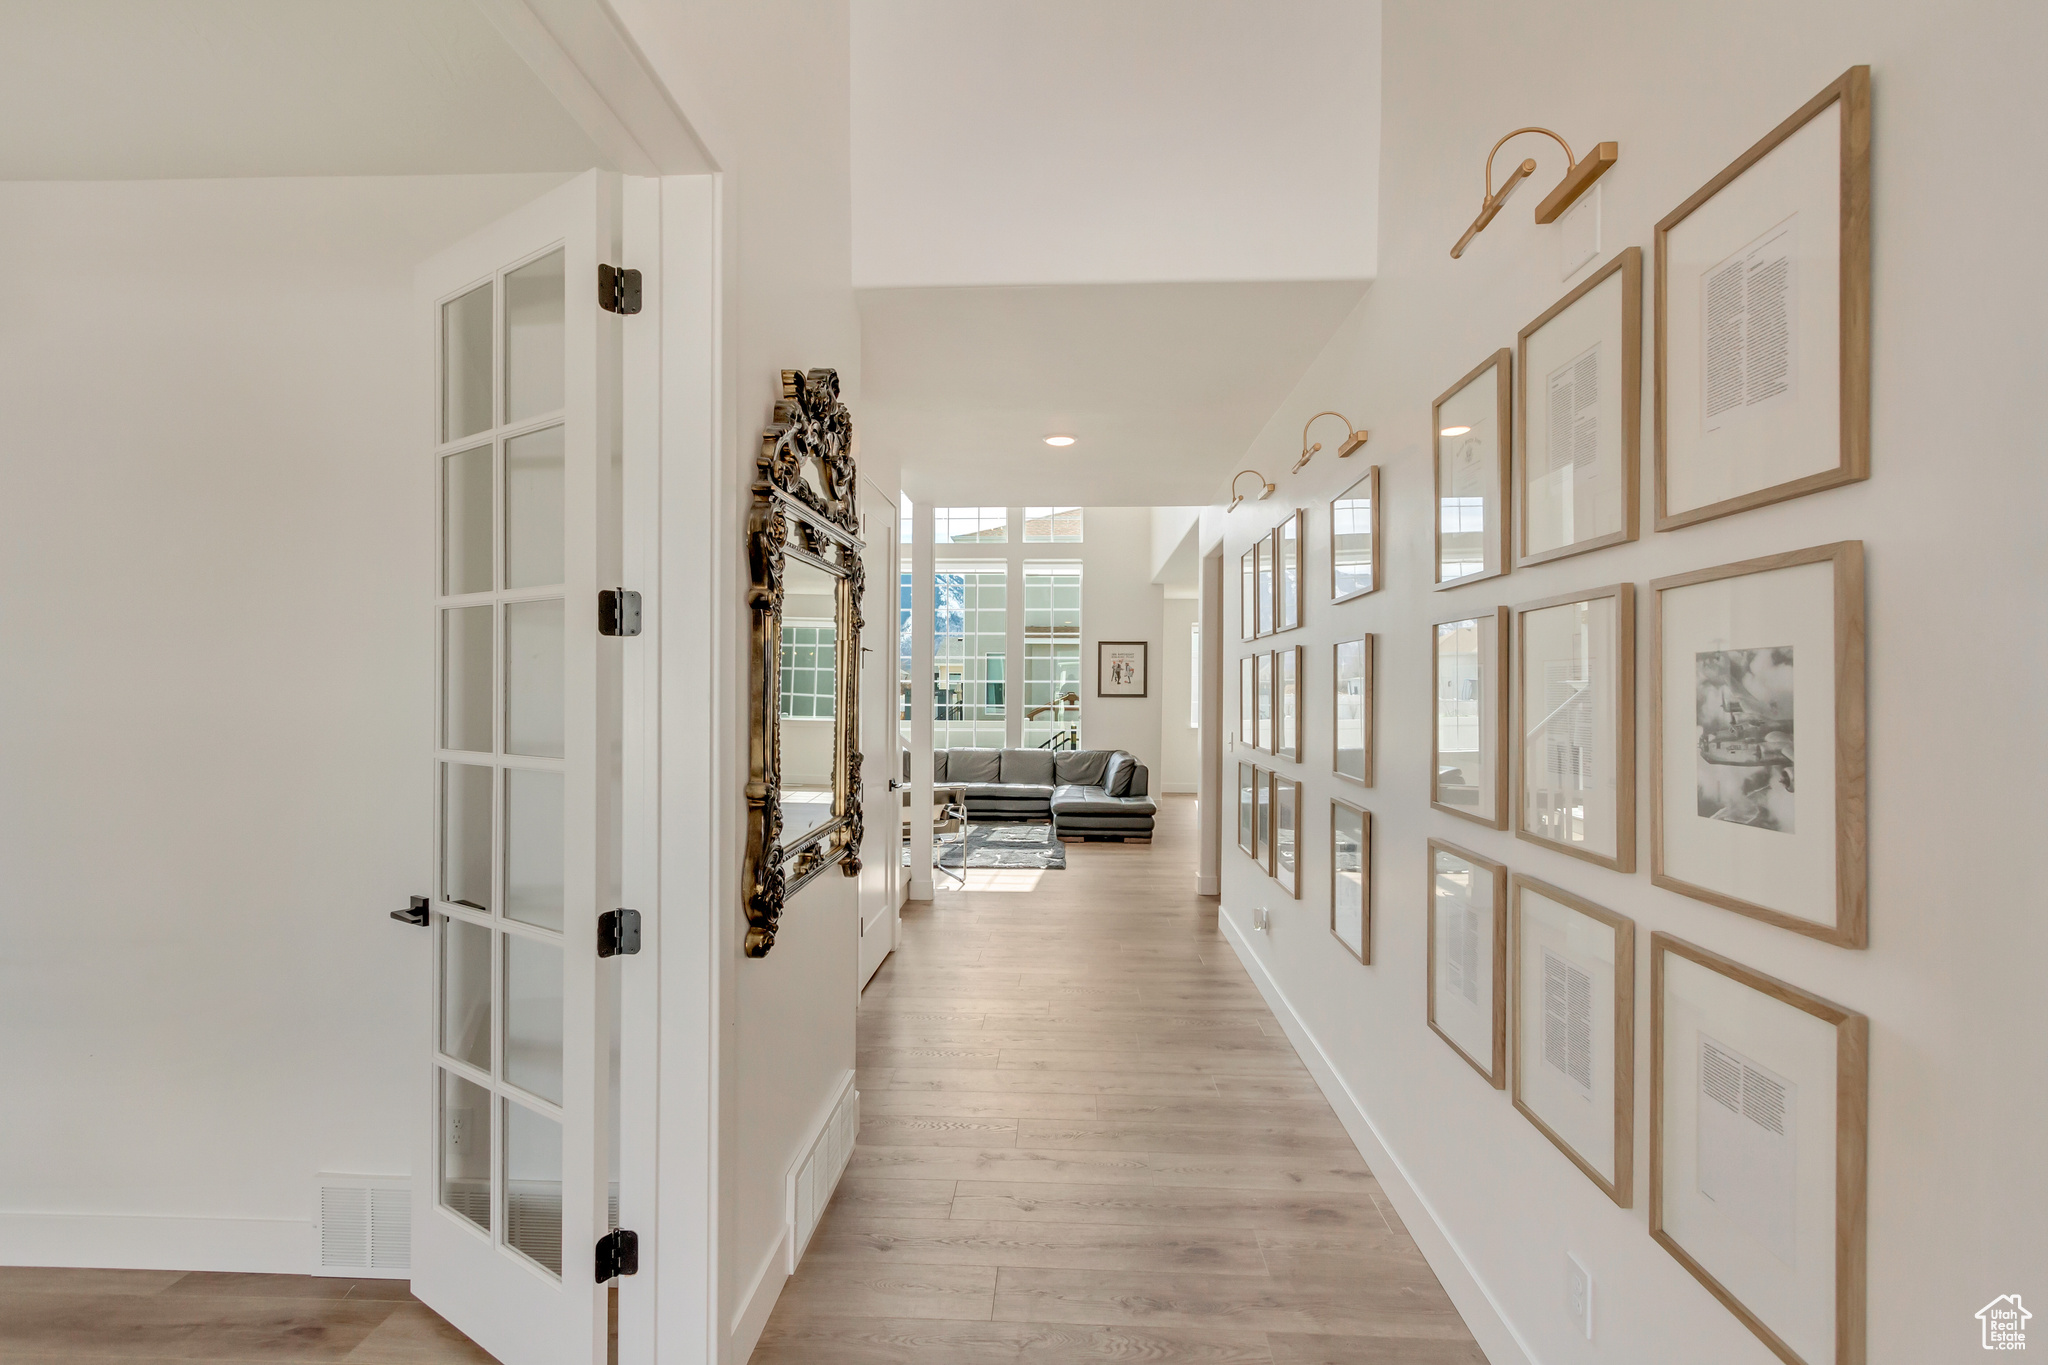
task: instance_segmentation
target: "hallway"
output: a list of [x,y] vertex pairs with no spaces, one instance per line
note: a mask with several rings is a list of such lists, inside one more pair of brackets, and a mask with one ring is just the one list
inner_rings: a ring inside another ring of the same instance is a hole
[[1217,901],[1192,893],[1198,816],[1191,796],[1164,800],[1153,844],[1069,844],[1067,871],[983,873],[969,889],[905,908],[902,944],[864,993],[858,1033],[862,1127],[847,1175],[752,1357],[753,1365],[983,1365],[1145,1360],[1255,1362],[1294,1365],[1477,1365],[1485,1359],[1215,924]]

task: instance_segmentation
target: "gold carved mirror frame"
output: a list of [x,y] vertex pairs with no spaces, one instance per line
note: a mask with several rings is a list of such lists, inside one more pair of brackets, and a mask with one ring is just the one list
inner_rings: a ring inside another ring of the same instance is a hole
[[[863,829],[858,691],[864,579],[851,418],[840,398],[836,369],[782,370],[780,398],[761,442],[748,527],[752,648],[745,879],[746,955],[763,958],[774,945],[786,899],[836,863],[846,877],[858,876]],[[831,817],[784,842],[781,730],[781,651],[785,572],[793,560],[836,579],[834,728]]]

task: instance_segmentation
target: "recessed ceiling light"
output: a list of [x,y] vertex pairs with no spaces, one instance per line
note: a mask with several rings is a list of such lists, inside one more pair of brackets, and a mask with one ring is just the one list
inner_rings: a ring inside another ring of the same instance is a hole
[[1472,429],[1468,426],[1452,426],[1441,429],[1440,434],[1447,437],[1463,435],[1467,433]]
[[1049,435],[1044,438],[1044,442],[1049,445],[1059,447],[1069,446],[1075,443],[1076,438],[1069,435]]

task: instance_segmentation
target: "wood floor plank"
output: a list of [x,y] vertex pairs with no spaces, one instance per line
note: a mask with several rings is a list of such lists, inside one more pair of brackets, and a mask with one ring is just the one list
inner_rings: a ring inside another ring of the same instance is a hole
[[979,1093],[1214,1096],[1219,1092],[1215,1077],[1197,1073],[1163,1075],[1155,1072],[1112,1068],[1109,1058],[1097,1058],[1097,1067],[1071,1071],[1022,1070],[923,1069],[912,1067],[891,1068],[887,1081],[878,1083],[892,1090],[958,1091]]
[[1019,1222],[978,1222],[956,1219],[840,1221],[814,1238],[805,1257],[825,1260],[1113,1270],[1122,1269],[1268,1275],[1268,1264],[1255,1231],[1224,1228],[1176,1230],[1164,1233],[1152,1228]]
[[289,1362],[339,1360],[358,1346],[401,1305],[396,1302],[213,1296],[201,1294],[68,1294],[45,1292],[0,1295],[0,1361],[18,1354],[69,1352],[124,1357],[157,1355],[192,1360]]
[[854,1313],[865,1316],[989,1321],[991,1317],[997,1272],[996,1267],[821,1261],[787,1281],[772,1317],[789,1324],[812,1316]]
[[1459,1322],[1454,1328],[1447,1325],[1441,1338],[1412,1335],[1333,1335],[1268,1332],[1266,1336],[1274,1365],[1487,1365],[1485,1356]]
[[860,1107],[864,1122],[868,1115],[899,1117],[921,1115],[1020,1119],[1026,1116],[1088,1118],[1097,1116],[1101,1097],[1091,1094],[1074,1095],[1024,1092],[924,1091],[877,1088],[861,1091]]
[[1020,1122],[1017,1118],[977,1118],[961,1116],[886,1116],[863,1110],[859,1138],[873,1143],[897,1146],[914,1145],[990,1148],[1015,1145]]
[[1241,1154],[1265,1152],[1299,1153],[1356,1151],[1341,1128],[1302,1129],[1272,1126],[1269,1120],[1234,1123],[1154,1123],[1116,1119],[1084,1120],[1050,1118],[1022,1120],[1016,1130],[1017,1145],[1043,1150],[1080,1149],[1100,1151]]
[[995,1297],[995,1318],[1008,1321],[1051,1321],[1185,1327],[1223,1326],[1254,1330],[1335,1335],[1374,1335],[1388,1316],[1433,1318],[1455,1324],[1459,1320],[1440,1290],[1428,1300],[1404,1287],[1316,1283],[1307,1285],[1246,1277],[1148,1272],[1083,1272],[1019,1267],[1001,1270]]
[[893,1319],[864,1316],[820,1317],[789,1325],[772,1320],[752,1358],[751,1365],[1109,1365],[1113,1362],[1192,1362],[1196,1365],[1272,1365],[1265,1333],[1073,1325]]
[[1269,1191],[1139,1185],[1066,1184],[963,1180],[957,1184],[952,1217],[969,1220],[1049,1222],[1155,1227],[1220,1227],[1262,1229],[1375,1229],[1383,1226],[1370,1193],[1331,1192],[1315,1195],[1282,1195]]

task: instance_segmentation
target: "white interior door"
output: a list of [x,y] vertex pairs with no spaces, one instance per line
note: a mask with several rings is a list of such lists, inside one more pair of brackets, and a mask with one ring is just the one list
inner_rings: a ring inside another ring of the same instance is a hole
[[865,803],[859,894],[860,932],[859,983],[863,988],[895,946],[902,876],[900,795],[891,785],[902,773],[899,719],[900,694],[898,632],[899,556],[898,503],[869,479],[861,479],[865,576],[860,689],[863,798]]
[[619,318],[597,304],[599,261],[616,262],[619,180],[593,171],[558,188],[421,266],[417,278],[435,378],[429,460],[439,533],[434,573],[436,685],[434,737],[433,977],[422,1081],[430,1117],[415,1180],[413,1292],[507,1365],[604,1361],[608,1317],[594,1250],[608,1223],[611,1004],[617,960],[596,957],[597,915],[616,904],[620,640],[599,636],[598,592],[619,582]]

